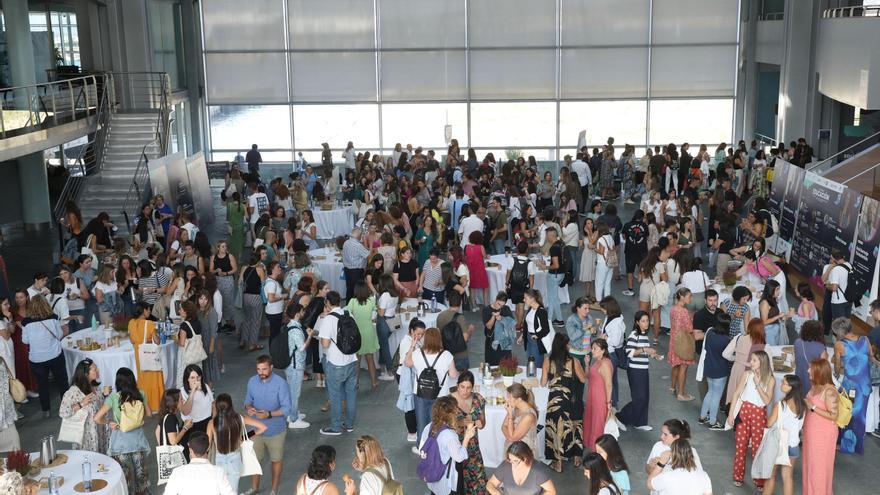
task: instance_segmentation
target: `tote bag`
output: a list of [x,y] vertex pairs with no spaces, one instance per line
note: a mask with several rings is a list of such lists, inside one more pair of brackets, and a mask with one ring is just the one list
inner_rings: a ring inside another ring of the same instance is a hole
[[138,354],[140,369],[142,371],[162,371],[162,365],[160,359],[160,346],[151,342],[147,343],[147,321],[144,319],[144,337],[143,341],[138,348]]
[[96,236],[93,235],[89,235],[86,240],[85,244],[81,249],[80,254],[84,255],[88,255],[92,257],[93,267],[95,269],[100,266],[98,259],[96,255],[90,247],[92,239]]
[[695,356],[695,339],[692,333],[689,333],[685,331],[679,331],[672,340],[672,344],[671,345],[672,349],[678,357],[686,361],[692,361]]
[[183,446],[179,445],[167,445],[164,427],[165,420],[168,416],[167,413],[160,423],[160,438],[159,443],[156,447],[156,455],[158,475],[156,484],[161,485],[166,484],[174,469],[186,463],[183,451]]
[[184,366],[192,364],[197,364],[207,359],[207,354],[204,349],[201,335],[195,333],[191,325],[187,320],[182,324],[186,324],[190,329],[194,336],[187,338],[183,353]]
[[84,435],[85,423],[89,413],[88,409],[82,408],[68,418],[63,418],[58,436],[58,441],[76,444],[82,444]]
[[253,441],[247,436],[246,426],[243,417],[241,417],[242,424],[241,429],[242,437],[242,441],[239,449],[242,461],[241,474],[242,477],[254,475],[262,475],[262,471],[260,463],[255,453]]

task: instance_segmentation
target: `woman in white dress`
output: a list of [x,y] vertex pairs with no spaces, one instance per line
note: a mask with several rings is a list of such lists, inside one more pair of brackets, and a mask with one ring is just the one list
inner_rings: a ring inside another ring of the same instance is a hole
[[594,283],[596,272],[596,243],[598,239],[598,235],[594,227],[594,221],[590,217],[584,220],[583,231],[583,237],[579,243],[582,250],[578,280],[586,283],[586,296],[591,302],[595,302]]
[[306,243],[310,250],[316,249],[320,248],[317,242],[317,226],[315,222],[313,214],[311,210],[304,210],[301,214],[301,228],[299,232],[299,236]]

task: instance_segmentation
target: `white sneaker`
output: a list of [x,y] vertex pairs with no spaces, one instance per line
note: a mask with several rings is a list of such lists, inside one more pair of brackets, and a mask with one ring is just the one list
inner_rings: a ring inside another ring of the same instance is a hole
[[620,421],[615,416],[614,418],[617,425],[620,431],[625,432],[627,431],[627,427]]
[[417,446],[413,446],[411,449],[412,453],[418,456],[422,456],[421,455],[419,448]]
[[413,434],[407,434],[407,442],[408,442],[412,443],[417,441],[418,438],[416,433],[411,433]]
[[634,427],[638,430],[645,431],[651,431],[654,429],[649,425],[643,425],[641,426]]
[[288,428],[291,429],[304,429],[310,427],[310,423],[306,422],[301,419],[296,420],[298,421],[292,423],[288,421]]
[[301,420],[306,418],[306,414],[304,413],[299,413],[297,418]]
[[29,398],[38,398],[39,396],[40,395],[36,392],[32,391],[27,391],[26,396]]
[[395,381],[395,377],[392,374],[385,372],[383,373],[382,373],[378,376],[378,380],[383,381]]

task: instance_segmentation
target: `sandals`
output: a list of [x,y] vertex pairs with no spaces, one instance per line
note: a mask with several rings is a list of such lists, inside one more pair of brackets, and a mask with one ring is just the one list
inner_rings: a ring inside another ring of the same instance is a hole
[[676,398],[679,401],[686,402],[693,401],[695,397],[689,394],[684,394],[686,395],[677,395]]
[[555,472],[560,473],[562,473],[562,462],[557,460],[553,463],[552,468]]
[[256,344],[258,345],[253,346],[248,349],[248,352],[252,352],[265,349],[264,348],[264,346],[260,344]]

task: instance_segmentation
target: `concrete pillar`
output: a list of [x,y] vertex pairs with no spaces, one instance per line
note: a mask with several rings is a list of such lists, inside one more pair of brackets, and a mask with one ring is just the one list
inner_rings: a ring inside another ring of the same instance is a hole
[[754,139],[755,129],[757,97],[758,67],[756,56],[758,11],[758,0],[742,1],[741,26],[741,65],[742,69],[737,80],[736,97],[736,118],[734,132],[734,139],[744,139],[747,143]]
[[[3,6],[5,21],[10,72],[13,86],[26,86],[35,84],[36,80],[33,48],[28,16],[28,0],[3,0]],[[26,230],[41,230],[48,229],[51,219],[51,208],[49,202],[49,196],[46,167],[42,152],[39,152],[17,158],[18,171],[22,205],[22,220]],[[26,100],[22,91],[21,104],[26,105]]]
[[181,11],[183,30],[183,41],[186,70],[186,80],[185,84],[188,91],[188,97],[187,104],[190,117],[187,121],[179,123],[183,125],[188,125],[187,154],[190,155],[203,150],[203,138],[202,134],[203,120],[201,116],[202,101],[201,80],[202,82],[201,71],[203,66],[201,62],[201,39],[197,30],[199,24],[198,13],[192,2],[181,2]]
[[813,127],[815,96],[817,79],[815,71],[814,56],[815,51],[814,44],[818,13],[822,0],[785,0],[783,52],[780,74],[780,91],[778,104],[777,133],[777,140],[787,143],[804,136],[810,143],[815,136],[809,135]]

